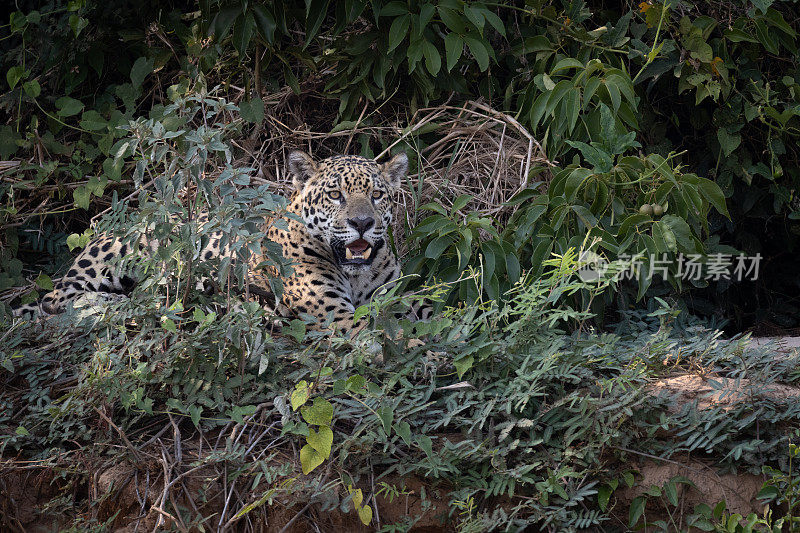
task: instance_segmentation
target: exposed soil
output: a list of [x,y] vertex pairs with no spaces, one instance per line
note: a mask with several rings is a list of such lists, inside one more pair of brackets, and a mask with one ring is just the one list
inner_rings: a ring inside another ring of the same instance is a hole
[[[688,479],[694,486],[682,483],[676,484],[680,508],[678,512],[690,513],[696,505],[703,503],[713,506],[718,502],[724,501],[729,512],[747,516],[751,511],[763,516],[764,506],[756,497],[764,481],[762,477],[746,473],[720,475],[709,461],[702,461],[686,455],[666,461],[645,460],[635,465],[640,475],[635,486],[621,491],[617,495],[625,517],[633,499],[643,494],[652,486],[661,487],[677,476],[682,476]],[[648,521],[652,521],[654,516],[663,519],[667,518],[665,510],[658,498],[653,498],[653,502],[648,505]]]
[[[167,528],[176,521],[171,514],[158,510],[166,507],[161,500],[165,495],[162,476],[148,464],[136,466],[129,463],[119,463],[96,473],[88,486],[78,487],[73,493],[76,502],[94,502],[93,513],[99,522],[111,521],[114,533],[148,532]],[[0,470],[0,530],[15,532],[51,532],[68,523],[63,508],[54,507],[50,502],[65,490],[54,469],[13,467]],[[387,477],[383,481],[405,489],[403,494],[390,500],[384,496],[377,496],[372,506],[374,515],[383,524],[401,523],[408,516],[420,516],[411,532],[426,533],[448,531],[445,514],[448,508],[448,492],[427,486],[418,478]],[[271,506],[265,505],[254,511],[255,521],[268,533],[303,533],[318,530],[328,532],[366,532],[375,530],[376,521],[369,527],[364,526],[353,511],[344,512],[338,507],[322,511],[319,505],[297,499],[288,503],[277,498]],[[195,506],[205,516],[218,515],[225,504],[225,492],[215,473],[209,469],[200,468],[182,477],[167,493],[172,506],[188,508]],[[426,507],[420,495],[424,489],[428,503]],[[209,529],[214,530],[220,526],[213,519]],[[237,530],[235,522],[228,525],[233,531]],[[262,491],[257,489],[253,494],[260,495]]]
[[663,379],[654,383],[649,387],[649,391],[654,394],[668,394],[674,399],[670,410],[677,411],[685,404],[697,402],[697,408],[702,410],[716,407],[725,410],[731,409],[742,403],[752,403],[762,399],[768,398],[774,401],[783,401],[796,400],[800,395],[800,389],[793,386],[778,384],[771,384],[767,386],[761,387],[747,379],[734,379],[717,376],[710,374],[706,376],[692,375],[687,374]]

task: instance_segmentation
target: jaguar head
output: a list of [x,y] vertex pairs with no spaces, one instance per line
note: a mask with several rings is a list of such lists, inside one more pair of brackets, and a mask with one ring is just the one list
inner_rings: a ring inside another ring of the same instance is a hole
[[337,262],[349,271],[369,268],[380,249],[387,245],[387,232],[392,220],[392,197],[408,170],[408,157],[401,152],[384,164],[359,156],[335,156],[317,162],[305,152],[295,151],[289,154],[289,169],[293,177],[293,183],[299,195],[302,208],[301,215],[310,234],[330,247]]

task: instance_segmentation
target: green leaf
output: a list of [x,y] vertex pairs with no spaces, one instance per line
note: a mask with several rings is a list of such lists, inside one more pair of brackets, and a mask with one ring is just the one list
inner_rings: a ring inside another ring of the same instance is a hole
[[506,32],[505,27],[501,19],[493,12],[486,8],[479,8],[487,22],[499,33],[504,37],[506,36]]
[[425,41],[421,38],[412,38],[410,45],[408,47],[406,54],[408,66],[408,72],[411,73],[416,69],[417,63],[423,58],[423,44]]
[[546,36],[540,35],[536,36],[525,38],[522,46],[522,50],[524,54],[543,51],[549,51],[553,49],[553,44],[548,40]]
[[529,120],[533,129],[535,129],[544,116],[547,110],[547,106],[549,99],[551,93],[546,92],[542,92],[536,99],[529,113]]
[[636,214],[630,215],[624,220],[620,226],[618,231],[617,236],[621,240],[625,238],[633,227],[638,226],[639,224],[651,221],[651,215],[640,214]]
[[770,22],[771,25],[779,29],[789,35],[793,39],[797,36],[797,32],[788,24],[784,18],[783,14],[773,8],[769,8],[763,18]]
[[774,0],[751,0],[753,5],[763,13],[767,13],[768,9],[772,4]]
[[139,57],[134,63],[131,69],[130,78],[131,78],[131,82],[134,88],[141,88],[144,80],[147,76],[153,72],[154,64],[154,59],[149,59],[145,57]]
[[283,328],[283,333],[289,335],[293,338],[298,342],[302,342],[303,338],[305,337],[306,331],[306,324],[302,320],[296,319],[292,319],[288,325]]
[[333,433],[329,426],[321,426],[318,431],[313,431],[315,430],[309,427],[309,434],[306,439],[309,445],[325,459],[326,459],[330,456],[333,440]]
[[330,0],[311,0],[307,5],[308,7],[306,25],[306,47],[316,35],[324,20],[327,13]]
[[638,522],[644,511],[646,500],[645,496],[638,496],[632,501],[631,506],[629,510],[629,528],[633,528]]
[[400,436],[404,443],[408,446],[412,445],[412,440],[411,436],[410,425],[404,421],[400,421],[395,423],[393,427],[396,434]]
[[464,36],[464,40],[478,64],[480,71],[486,71],[489,65],[489,55],[484,43],[480,40],[470,36]]
[[69,25],[72,30],[75,37],[77,38],[84,28],[85,29],[89,22],[87,19],[74,14],[69,16]]
[[18,426],[15,431],[15,434],[19,436],[28,436],[29,434],[28,430],[22,426]]
[[758,493],[756,497],[762,500],[772,500],[776,499],[780,497],[781,493],[779,488],[773,485],[764,485]]
[[619,87],[615,84],[614,78],[610,77],[603,80],[603,83],[607,90],[611,101],[614,112],[617,112],[619,109],[621,101],[621,95]]
[[83,113],[79,125],[80,123],[81,128],[91,131],[98,131],[104,129],[108,126],[108,121],[103,118],[96,110],[88,110]]
[[277,25],[274,17],[271,11],[265,6],[257,3],[252,9],[257,25],[259,31],[264,39],[271,44],[274,42],[274,35]]
[[370,311],[369,305],[365,304],[356,308],[353,318],[354,323],[358,321],[363,317],[368,315]]
[[440,5],[437,9],[440,17],[450,31],[457,33],[462,35],[466,33],[466,28],[463,22],[463,18],[453,10],[449,8]]
[[408,33],[409,26],[411,21],[411,16],[408,14],[395,18],[390,27],[387,52],[390,52],[396,48],[401,43]]
[[578,149],[587,163],[592,166],[595,172],[600,173],[605,173],[611,171],[613,164],[613,158],[601,147],[595,144],[591,146],[579,141],[573,141],[567,140],[566,143],[573,147]]
[[65,117],[72,116],[78,113],[83,109],[84,105],[82,102],[67,96],[63,96],[56,100],[55,104],[58,109],[58,116]]
[[295,411],[300,407],[306,403],[310,396],[310,389],[308,383],[304,380],[303,380],[296,384],[295,389],[291,394],[290,402],[292,407],[292,410]]
[[115,93],[122,101],[128,111],[131,111],[135,106],[135,102],[140,93],[138,89],[134,88],[132,84],[128,83],[118,85],[115,89]]
[[248,11],[244,16],[240,16],[235,23],[232,38],[232,42],[239,55],[239,61],[241,62],[244,58],[253,36],[256,30],[256,23],[253,14]]
[[678,501],[677,487],[675,481],[669,481],[664,487],[664,492],[669,503],[674,506],[677,506],[679,502]]
[[515,283],[519,280],[521,273],[521,266],[515,250],[510,243],[505,243],[504,247],[506,252],[505,255],[507,277],[511,283]]
[[360,375],[354,375],[347,378],[346,383],[346,390],[353,392],[360,392],[365,387],[366,383],[365,378]]
[[662,221],[656,221],[652,227],[652,236],[659,252],[677,252],[677,243],[676,238],[670,227]]
[[418,23],[419,23],[420,31],[427,27],[435,13],[436,9],[434,5],[429,3],[427,3],[421,6],[420,11]]
[[431,259],[438,258],[452,243],[452,237],[449,235],[444,235],[436,238],[429,243],[425,251],[425,257]]
[[423,46],[423,52],[425,59],[426,68],[433,76],[437,75],[441,68],[441,57],[436,47],[431,43],[427,41],[424,41]]
[[245,121],[257,124],[263,122],[265,108],[264,101],[260,98],[255,98],[249,101],[241,102],[240,107],[240,115]]
[[300,460],[303,473],[307,475],[308,474],[324,462],[325,458],[309,444],[305,444],[300,451]]
[[713,517],[719,521],[722,517],[726,508],[726,502],[723,500],[718,503],[715,506],[713,510]]
[[712,61],[714,56],[712,47],[699,35],[695,35],[687,38],[684,42],[686,47],[690,52],[690,56],[704,63],[708,63]]
[[581,106],[581,92],[580,88],[576,87],[571,89],[566,97],[565,106],[566,115],[569,121],[568,130],[570,134],[574,129],[578,119]]
[[769,53],[776,55],[778,54],[778,47],[774,39],[770,33],[770,31],[764,19],[759,18],[755,20],[755,31],[759,41]]
[[88,229],[82,234],[73,233],[68,236],[66,242],[69,249],[71,252],[77,248],[82,248],[86,246],[90,240],[93,233],[91,230]]
[[41,92],[41,88],[39,82],[36,80],[31,80],[23,83],[23,89],[28,96],[32,98],[35,98],[39,96]]
[[474,356],[470,355],[464,357],[460,357],[452,362],[456,369],[460,380],[468,370],[469,371],[473,366],[474,362]]
[[186,410],[181,400],[174,398],[169,398],[165,403],[166,407],[174,411],[182,413],[186,411]]
[[749,33],[741,29],[737,28],[732,28],[724,31],[724,34],[727,39],[733,42],[743,42],[758,43],[758,40]]
[[661,488],[656,485],[651,485],[648,489],[644,491],[645,494],[649,496],[655,497],[659,497],[663,494]]
[[436,212],[442,215],[447,215],[447,211],[441,204],[434,202],[429,202],[420,207],[420,210],[427,210]]
[[402,2],[398,0],[393,0],[395,1],[390,2],[381,8],[379,17],[395,17],[409,13],[408,12],[408,8],[405,2]]
[[376,409],[376,413],[378,417],[381,421],[385,432],[387,436],[390,435],[391,428],[394,416],[394,411],[391,406],[383,406]]
[[717,138],[720,144],[721,149],[726,157],[730,156],[732,152],[736,150],[741,143],[742,139],[740,134],[729,134],[725,128],[719,128],[717,131]]
[[465,3],[463,10],[463,12],[466,17],[473,25],[478,31],[482,36],[485,20],[483,14],[480,10]]
[[727,209],[726,204],[725,197],[722,191],[718,185],[712,181],[704,178],[698,178],[698,182],[697,185],[703,197],[719,212],[730,219],[730,215]]
[[320,397],[315,397],[312,405],[304,405],[301,409],[301,413],[305,421],[309,424],[321,426],[328,426],[332,423],[333,409],[333,405],[328,401]]
[[84,185],[76,188],[73,192],[73,197],[75,205],[79,208],[86,210],[88,209],[90,203],[91,193],[88,188]]
[[611,495],[613,491],[609,485],[603,485],[598,488],[598,504],[601,511],[605,512],[609,503]]
[[568,57],[559,61],[553,68],[550,73],[552,74],[563,70],[575,68],[580,69],[584,69],[584,63],[574,58]]
[[553,114],[555,111],[557,106],[564,97],[573,87],[572,83],[567,80],[560,80],[548,94],[549,96],[547,102],[547,115]]
[[677,243],[678,250],[684,253],[691,254],[697,253],[694,237],[688,224],[685,220],[674,215],[666,215],[659,221],[669,227]]
[[200,427],[200,422],[203,409],[201,406],[196,405],[188,406],[188,411],[190,415],[192,421],[195,427]]
[[581,205],[573,205],[572,209],[587,228],[592,228],[597,226],[598,222],[596,218],[585,206]]
[[40,274],[35,281],[36,285],[44,290],[49,291],[54,290],[54,285],[50,277],[44,274]]
[[447,34],[444,40],[446,55],[446,60],[447,70],[449,73],[457,63],[461,56],[463,51],[464,42],[458,34],[452,32]]
[[162,328],[173,333],[177,333],[176,323],[171,319],[165,316],[162,316],[161,319]]
[[429,436],[422,434],[423,435],[418,435],[416,440],[421,449],[425,452],[428,457],[433,457],[434,455],[432,447],[432,440]]
[[235,6],[226,7],[220,10],[215,16],[209,27],[209,33],[213,33],[216,42],[218,43],[229,33],[230,29],[242,10],[242,5],[233,5]]
[[473,195],[463,194],[456,198],[450,211],[451,215],[456,213],[462,209],[473,199]]
[[623,474],[623,479],[626,484],[629,488],[633,487],[633,486],[635,482],[635,478],[632,472],[630,471],[625,471]]

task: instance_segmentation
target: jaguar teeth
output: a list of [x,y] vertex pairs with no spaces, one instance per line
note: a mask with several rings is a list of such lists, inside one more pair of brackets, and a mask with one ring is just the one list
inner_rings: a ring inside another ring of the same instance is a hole
[[353,253],[349,248],[345,248],[345,257],[347,260],[351,260],[355,259],[360,260],[365,260],[369,258],[371,254],[372,248],[371,246],[359,253]]

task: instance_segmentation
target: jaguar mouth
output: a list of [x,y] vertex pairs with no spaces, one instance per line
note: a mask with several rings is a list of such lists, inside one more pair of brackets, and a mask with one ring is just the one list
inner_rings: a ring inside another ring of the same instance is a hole
[[346,245],[345,246],[345,262],[351,264],[359,264],[363,262],[367,262],[371,257],[373,249],[372,245],[364,239],[358,239]]

